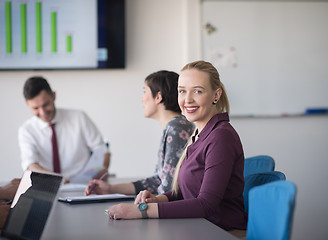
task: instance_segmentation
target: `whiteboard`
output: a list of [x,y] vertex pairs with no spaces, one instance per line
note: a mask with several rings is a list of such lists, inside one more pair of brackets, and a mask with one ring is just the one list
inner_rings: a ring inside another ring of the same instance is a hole
[[264,1],[204,1],[202,5],[202,43],[203,58],[213,63],[220,73],[221,81],[225,84],[230,102],[232,115],[264,115],[299,114],[304,113],[307,108],[328,107],[328,2]]

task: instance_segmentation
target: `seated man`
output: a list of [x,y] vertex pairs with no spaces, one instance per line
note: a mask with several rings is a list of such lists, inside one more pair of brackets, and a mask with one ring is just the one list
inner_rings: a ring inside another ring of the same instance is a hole
[[[88,161],[90,157],[90,153],[98,147],[104,144],[102,136],[96,126],[84,112],[78,110],[58,109],[55,106],[56,93],[52,91],[47,81],[42,77],[37,76],[29,78],[25,83],[24,88],[24,95],[27,105],[31,110],[34,116],[27,120],[19,129],[19,133],[18,137],[23,170],[56,172],[62,174],[66,182],[81,172]],[[107,171],[108,165],[103,167],[103,171]]]
[[20,179],[13,179],[12,181],[7,184],[3,186],[0,186],[0,229],[2,229],[6,220],[7,217],[10,209],[10,204],[9,204],[5,201],[12,200],[13,200],[19,184],[20,183]]

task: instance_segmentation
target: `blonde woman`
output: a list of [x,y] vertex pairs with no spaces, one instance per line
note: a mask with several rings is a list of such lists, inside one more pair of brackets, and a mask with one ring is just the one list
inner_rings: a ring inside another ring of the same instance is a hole
[[155,196],[148,191],[141,191],[137,197],[134,204],[120,204],[112,206],[108,211],[110,218],[119,219],[146,218],[205,218],[220,227],[227,230],[246,230],[247,218],[244,210],[243,197],[244,177],[243,179],[244,158],[243,149],[239,136],[229,122],[229,104],[226,92],[215,67],[210,62],[196,61],[186,65],[181,71],[178,82],[178,101],[183,113],[189,121],[194,122],[197,128],[178,164],[175,173],[172,190],[160,195]]

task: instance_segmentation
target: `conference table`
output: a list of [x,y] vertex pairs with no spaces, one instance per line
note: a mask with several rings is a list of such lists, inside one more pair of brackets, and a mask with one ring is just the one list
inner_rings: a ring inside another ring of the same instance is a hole
[[[87,239],[92,240],[105,239],[126,240],[130,239],[139,240],[163,240],[171,239],[188,240],[204,239],[209,240],[213,239],[220,240],[236,240],[237,238],[203,218],[177,219],[147,219],[125,220],[117,220],[109,219],[105,212],[110,206],[120,203],[120,201],[82,204],[68,204],[57,201],[51,214],[50,215],[41,239],[46,240],[59,239],[64,240],[68,239],[73,240],[77,239],[82,240]],[[83,195],[82,189],[69,191],[59,192],[59,197]],[[134,202],[130,200],[125,202]]]

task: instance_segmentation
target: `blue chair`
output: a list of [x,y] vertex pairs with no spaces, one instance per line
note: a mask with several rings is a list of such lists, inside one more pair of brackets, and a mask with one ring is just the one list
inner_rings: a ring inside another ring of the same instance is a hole
[[249,194],[249,210],[247,230],[246,240],[287,240],[290,238],[295,204],[296,194],[297,190],[295,184],[289,181],[277,181],[253,188]]
[[243,193],[244,201],[245,212],[248,213],[248,209],[249,203],[248,205],[249,199],[248,201],[249,195],[249,191],[254,187],[265,184],[270,182],[277,181],[286,180],[286,176],[282,172],[276,171],[269,171],[271,172],[258,173],[252,174],[245,177],[245,184]]
[[244,177],[248,176],[248,175],[256,173],[265,172],[274,171],[275,167],[275,162],[273,158],[267,155],[259,155],[253,157],[245,158],[244,163]]

